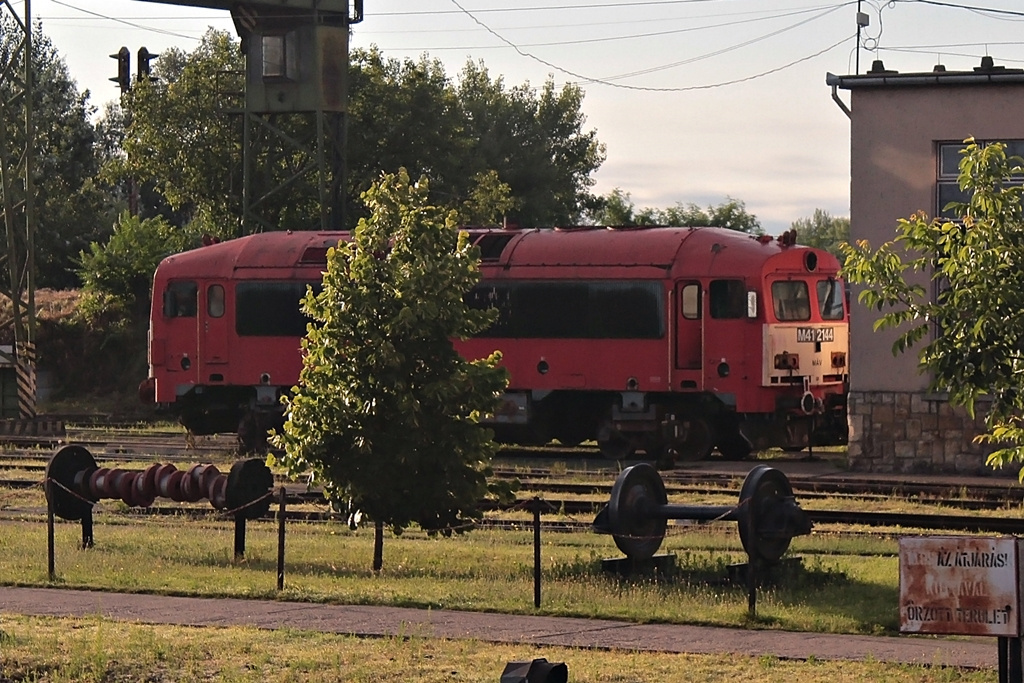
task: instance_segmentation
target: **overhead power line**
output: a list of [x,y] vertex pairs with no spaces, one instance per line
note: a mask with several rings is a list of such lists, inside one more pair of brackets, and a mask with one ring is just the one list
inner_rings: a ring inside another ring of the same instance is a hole
[[929,5],[961,9],[965,9],[970,11],[1000,15],[1020,17],[1024,18],[1024,11],[1002,9],[977,6],[951,2],[944,2],[940,0],[897,0],[901,2],[910,2]]
[[123,24],[131,27],[165,35],[197,41],[201,39],[194,36],[143,25],[81,8],[59,0],[50,0],[55,4],[69,8],[89,15]]
[[[816,53],[800,58],[782,66],[749,76],[722,82],[697,86],[673,87],[650,87],[616,83],[611,80],[587,76],[565,68],[529,53],[494,30],[465,8],[456,0],[450,0],[458,9],[489,33],[524,57],[531,59],[579,80],[624,89],[654,92],[681,92],[716,88],[757,79],[780,71],[823,54],[856,37],[855,33]],[[657,67],[637,73],[646,73],[650,71],[672,67],[671,66]],[[821,17],[843,5],[839,5],[820,15]],[[814,18],[799,23],[790,28],[808,23]],[[627,77],[634,74],[628,74],[611,78],[615,79]],[[789,29],[783,29],[769,35],[775,35]],[[720,54],[724,51],[718,51],[714,54]]]

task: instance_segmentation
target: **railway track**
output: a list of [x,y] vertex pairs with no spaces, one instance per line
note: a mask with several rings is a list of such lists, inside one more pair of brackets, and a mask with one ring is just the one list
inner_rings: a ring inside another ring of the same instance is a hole
[[[813,521],[820,524],[837,524],[974,530],[998,533],[1024,533],[1024,525],[1018,525],[1016,517],[1024,517],[1024,488],[1015,482],[993,478],[991,485],[965,487],[955,479],[940,482],[876,480],[866,475],[852,474],[826,478],[788,474],[797,499],[807,509],[824,500],[877,503],[898,498],[910,503],[931,504],[968,512],[1003,511],[1003,516],[943,515],[941,519],[929,514],[809,510]],[[502,463],[494,468],[495,477],[519,479],[523,506],[534,493],[556,497],[545,502],[567,515],[593,515],[608,498],[618,465],[596,457],[596,448],[503,448],[501,463],[520,457],[560,459],[557,467],[516,466]],[[71,426],[63,442],[84,445],[99,462],[219,462],[237,459],[235,438],[230,435],[197,438],[191,446],[180,429],[147,430],[142,434],[134,427]],[[735,496],[742,475],[718,471],[671,470],[663,473],[669,496]],[[38,485],[53,450],[39,448],[10,448],[0,455],[0,487],[12,490]],[[317,491],[299,494],[303,487],[300,483],[289,487],[289,504],[323,505],[323,497]],[[14,468],[33,478],[2,476]],[[575,457],[585,469],[570,469]],[[594,500],[573,500],[570,496],[590,497]]]
[[[834,527],[875,527],[893,529],[916,529],[1024,535],[1024,516],[991,516],[851,510],[825,510],[803,507],[813,524]],[[552,530],[559,529],[577,531],[590,530],[593,518],[604,504],[592,501],[550,499],[539,501],[542,527]],[[347,515],[324,509],[309,510],[309,506],[326,507],[326,502],[320,492],[286,488],[286,519],[290,521],[317,522],[347,522]],[[174,506],[156,505],[145,508],[104,509],[104,513],[127,517],[172,516],[227,519],[223,513],[201,504],[192,506]],[[13,507],[0,505],[0,519],[17,519],[45,522],[46,510],[44,506]],[[515,503],[500,505],[490,501],[481,502],[481,509],[486,513],[532,512],[536,499],[520,498]],[[490,528],[528,528],[532,522],[523,515],[523,519],[491,518],[481,525]],[[717,523],[680,520],[674,527],[698,527]],[[276,505],[260,519],[271,520],[277,519]],[[843,533],[832,527],[827,533]],[[552,514],[562,518],[552,522]]]

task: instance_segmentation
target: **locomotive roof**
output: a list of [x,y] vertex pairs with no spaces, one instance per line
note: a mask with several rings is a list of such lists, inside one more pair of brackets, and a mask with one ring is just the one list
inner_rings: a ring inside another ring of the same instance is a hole
[[335,246],[349,235],[345,232],[277,231],[251,235],[202,247],[166,258],[161,266],[171,266],[177,277],[229,276],[232,271],[241,268],[294,268],[316,264],[323,265],[327,248]]
[[[721,228],[645,227],[623,227],[613,228],[587,226],[567,228],[493,229],[466,228],[482,252],[483,266],[510,269],[538,267],[609,268],[637,267],[668,270],[681,265],[690,273],[732,270],[749,273],[759,271],[767,258],[788,250],[783,240]],[[163,263],[177,277],[228,277],[238,269],[275,269],[281,277],[288,269],[303,270],[323,266],[327,249],[350,235],[346,232],[279,231],[252,235],[203,247],[167,258]]]
[[[669,268],[681,260],[709,258],[714,254],[721,254],[723,258],[741,257],[762,259],[779,251],[773,240],[759,241],[757,236],[729,229],[649,226],[627,227],[585,227],[503,231],[499,230],[485,231],[476,242],[481,247],[484,263],[491,262],[508,267],[557,266],[590,267],[646,267]],[[489,254],[488,240],[508,241],[501,254]],[[502,238],[502,234],[511,234],[512,238]]]

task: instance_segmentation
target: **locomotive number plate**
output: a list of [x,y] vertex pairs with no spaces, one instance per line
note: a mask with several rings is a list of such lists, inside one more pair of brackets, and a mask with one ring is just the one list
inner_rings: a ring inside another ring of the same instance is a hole
[[822,342],[830,342],[834,341],[834,327],[819,328],[801,327],[797,329],[797,342],[805,342],[809,343]]

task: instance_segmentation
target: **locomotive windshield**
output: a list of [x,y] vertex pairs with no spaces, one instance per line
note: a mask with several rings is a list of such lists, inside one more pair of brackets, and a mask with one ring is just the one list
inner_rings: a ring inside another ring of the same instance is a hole
[[476,309],[499,308],[499,318],[480,337],[524,338],[661,339],[665,329],[664,294],[659,282],[625,281],[518,281],[495,283],[481,283],[466,296],[467,304]]
[[803,281],[791,281],[773,282],[771,288],[774,311],[776,319],[780,321],[805,321],[810,319],[810,303],[807,283]]
[[833,278],[825,280],[820,280],[817,284],[817,293],[820,313],[823,320],[842,320],[844,313],[844,292],[843,288],[839,282]]

